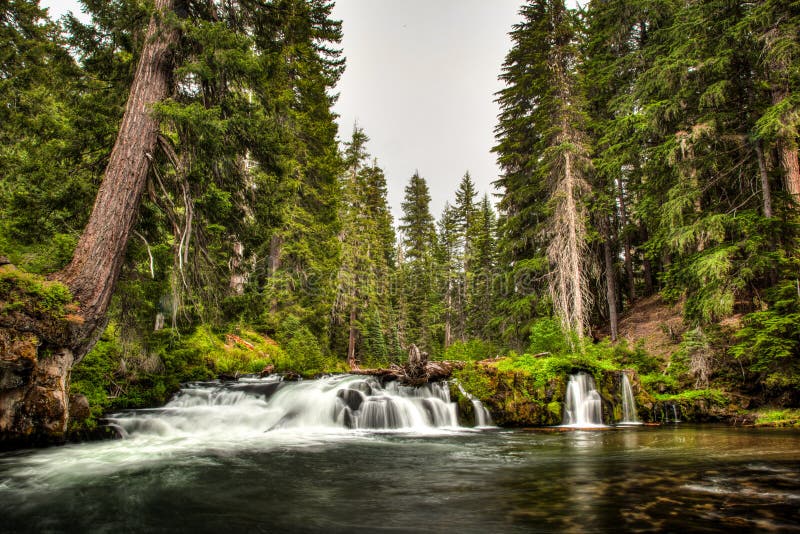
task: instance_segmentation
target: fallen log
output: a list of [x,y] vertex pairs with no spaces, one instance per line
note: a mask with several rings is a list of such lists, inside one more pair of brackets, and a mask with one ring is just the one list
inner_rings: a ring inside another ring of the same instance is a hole
[[443,361],[429,361],[427,353],[420,351],[417,346],[412,344],[409,351],[409,361],[402,365],[391,364],[388,368],[368,369],[354,369],[349,374],[375,376],[390,380],[396,380],[405,385],[416,386],[431,382],[449,379],[454,369],[464,368],[465,362]]

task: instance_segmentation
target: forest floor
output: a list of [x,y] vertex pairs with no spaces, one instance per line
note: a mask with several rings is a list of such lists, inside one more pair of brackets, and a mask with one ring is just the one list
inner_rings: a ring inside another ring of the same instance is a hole
[[678,347],[682,335],[686,329],[682,317],[682,303],[668,304],[657,294],[637,301],[630,309],[623,314],[619,322],[619,339],[627,341],[631,347],[640,342],[647,352],[666,360]]

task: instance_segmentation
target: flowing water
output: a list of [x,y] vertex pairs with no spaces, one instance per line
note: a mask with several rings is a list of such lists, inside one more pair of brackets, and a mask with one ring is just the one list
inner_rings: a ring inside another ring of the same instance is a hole
[[260,440],[265,432],[300,429],[305,432],[345,431],[350,429],[425,432],[458,427],[456,404],[450,400],[448,385],[444,382],[427,384],[416,388],[400,386],[397,382],[390,382],[384,386],[376,378],[350,375],[338,375],[317,380],[283,383],[278,376],[266,379],[246,379],[233,384],[198,383],[183,390],[162,409],[131,411],[111,418],[111,422],[125,436],[155,435],[193,440],[198,438],[227,440],[232,435],[244,440]]
[[480,428],[489,428],[494,427],[494,423],[490,413],[484,406],[480,400],[465,390],[461,384],[457,382],[457,387],[462,395],[469,399],[473,407],[473,411],[475,423],[475,427]]
[[[0,454],[0,532],[456,532],[687,531],[800,531],[800,431],[751,429],[690,425],[566,431],[560,428],[539,431],[461,428],[456,426],[445,389],[438,386],[417,390],[382,388],[370,379],[343,377],[283,385],[273,380],[255,380],[229,385],[199,385],[186,389],[163,409],[128,412],[113,418],[126,439]],[[359,391],[361,404],[354,410],[358,398],[342,391]],[[395,428],[373,429],[382,422]]]
[[623,417],[620,424],[640,424],[637,416],[635,400],[630,382],[626,373],[622,373],[621,384],[621,390]]
[[589,374],[581,372],[570,376],[567,387],[564,409],[563,426],[567,427],[584,428],[603,426],[601,402],[601,398],[596,389],[594,380]]

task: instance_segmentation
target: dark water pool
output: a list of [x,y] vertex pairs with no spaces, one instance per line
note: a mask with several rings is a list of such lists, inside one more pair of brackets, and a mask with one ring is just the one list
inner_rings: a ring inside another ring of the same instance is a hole
[[261,441],[192,441],[176,438],[122,440],[0,455],[0,530],[7,532],[575,532],[635,530],[652,531],[800,531],[800,431],[678,426],[556,433],[517,430],[449,431],[429,435],[272,432]]

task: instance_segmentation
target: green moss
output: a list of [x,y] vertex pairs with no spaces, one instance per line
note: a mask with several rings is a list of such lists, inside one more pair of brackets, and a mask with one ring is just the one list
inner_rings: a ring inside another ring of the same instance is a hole
[[457,369],[453,371],[452,377],[458,380],[466,391],[480,400],[484,401],[494,394],[496,387],[492,382],[491,377],[481,371],[475,363],[470,362],[462,369]]
[[699,389],[695,390],[686,390],[676,394],[655,394],[654,397],[657,401],[668,402],[693,402],[697,400],[706,400],[719,405],[725,405],[729,403],[729,400],[725,393],[718,389]]
[[598,378],[602,371],[613,371],[619,368],[610,357],[605,346],[597,348],[593,346],[586,349],[584,353],[577,353],[558,355],[535,356],[530,354],[514,355],[499,361],[495,365],[500,372],[521,372],[531,375],[534,379],[534,387],[539,388],[544,386],[551,381],[564,376],[577,370],[583,370]]
[[556,401],[554,401],[547,404],[547,410],[555,416],[556,418],[561,419],[562,416],[561,403]]
[[800,426],[800,409],[776,409],[757,413],[756,423],[758,425],[769,426],[777,426],[781,427],[788,426],[795,427]]
[[208,326],[204,325],[199,327],[187,338],[178,343],[176,348],[167,352],[167,358],[178,353],[185,354],[194,353],[194,359],[203,359],[215,374],[235,375],[259,373],[266,365],[272,364],[278,367],[277,362],[284,360],[286,356],[279,346],[272,340],[253,331],[241,328],[236,330],[236,334],[216,333]]
[[673,376],[657,372],[640,375],[641,385],[650,391],[656,391],[664,393],[676,391],[679,387],[678,380]]
[[17,311],[25,313],[33,317],[47,317],[57,319],[66,319],[69,312],[69,307],[73,300],[71,293],[65,285],[58,282],[48,280],[38,275],[19,270],[10,265],[0,266],[0,314],[5,314]]

